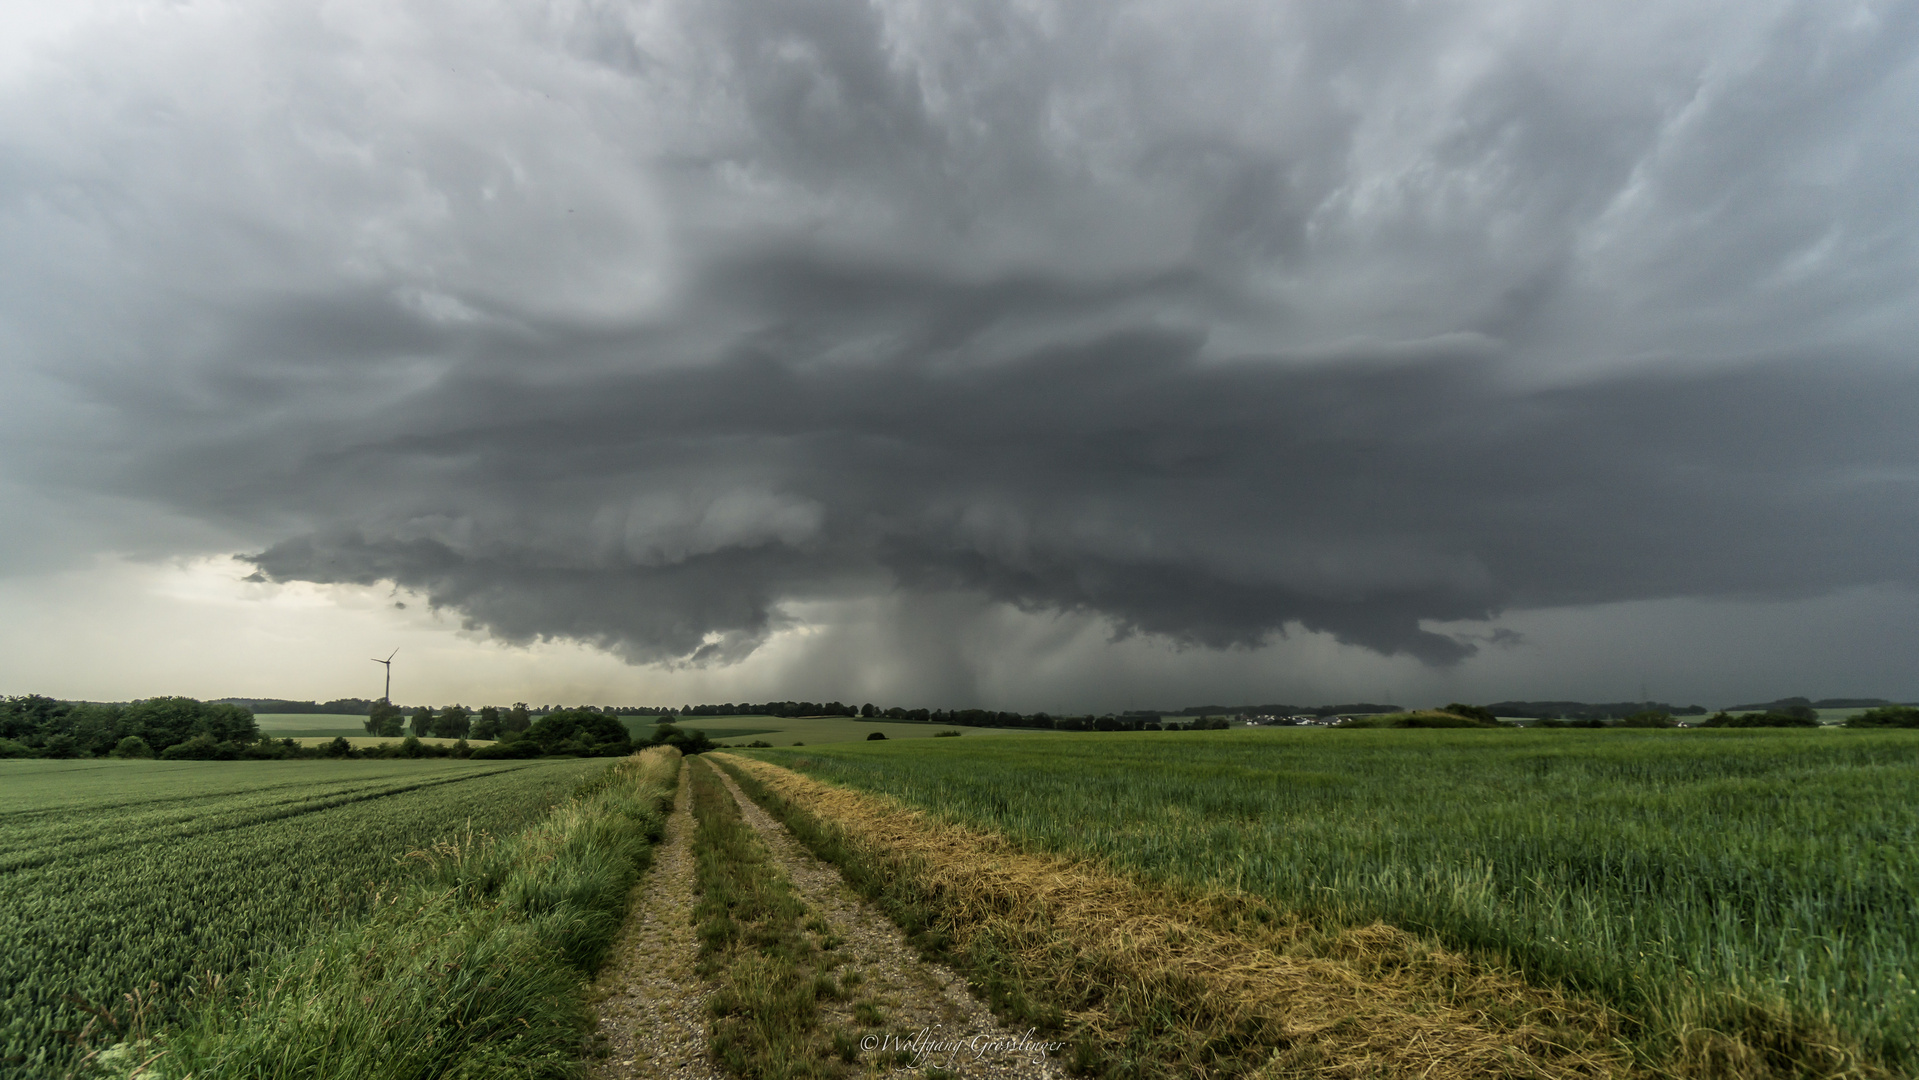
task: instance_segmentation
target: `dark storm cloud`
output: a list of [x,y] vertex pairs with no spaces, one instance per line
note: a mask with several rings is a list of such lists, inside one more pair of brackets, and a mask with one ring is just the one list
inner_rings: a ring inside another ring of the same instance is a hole
[[892,589],[975,591],[1026,607],[1103,613],[1123,627],[1213,647],[1259,642],[1291,621],[1373,649],[1450,662],[1471,646],[1418,628],[1422,620],[1480,619],[1511,606],[1558,606],[1677,595],[1803,595],[1861,583],[1919,583],[1919,491],[1918,377],[1896,370],[1803,361],[1685,374],[1635,372],[1550,390],[1513,388],[1468,343],[1421,357],[1300,368],[1255,358],[1203,361],[1197,336],[1143,330],[946,372],[907,364],[806,368],[754,353],[699,367],[597,377],[548,388],[506,376],[454,377],[372,419],[270,481],[219,464],[254,459],[255,447],[214,444],[190,470],[159,462],[148,490],[183,472],[248,509],[276,503],[330,522],[325,531],[277,543],[256,560],[275,579],[403,583],[512,638],[558,633],[603,643],[637,659],[738,653],[774,626],[778,601]]
[[1446,665],[1477,646],[1421,624],[1490,618],[1503,610],[1671,597],[1796,596],[1919,580],[1914,548],[1913,313],[1919,4],[1650,5],[1624,13],[1578,5],[734,3],[407,5],[369,9],[260,5],[227,17],[102,24],[46,54],[1,100],[0,273],[16,473],[42,490],[116,493],[227,531],[270,580],[401,584],[506,639],[579,638],[639,662],[740,659],[808,600],[963,593],[1209,648],[1261,643],[1296,624],[1372,650]]

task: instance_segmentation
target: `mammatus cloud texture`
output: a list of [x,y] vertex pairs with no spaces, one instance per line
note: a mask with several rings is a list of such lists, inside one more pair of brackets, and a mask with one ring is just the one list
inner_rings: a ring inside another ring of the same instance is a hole
[[1919,586],[1919,366],[1914,363],[1919,230],[1919,3],[926,3],[861,0],[383,3],[97,4],[58,17],[16,12],[0,76],[0,356],[8,481],[51,503],[119,506],[59,545],[4,548],[22,566],[89,550],[244,550],[264,581],[401,585],[506,641],[577,638],[637,663],[737,662],[815,602],[948,595],[1098,620],[1184,648],[1268,647],[1294,627],[1443,668],[1471,656],[1485,638],[1434,629],[1511,612],[1681,598],[1801,598]]

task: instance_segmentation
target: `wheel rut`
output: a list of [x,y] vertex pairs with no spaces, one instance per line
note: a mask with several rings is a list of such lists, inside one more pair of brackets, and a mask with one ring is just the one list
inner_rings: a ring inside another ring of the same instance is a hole
[[691,847],[693,828],[687,770],[690,760],[682,764],[674,805],[655,853],[655,863],[642,882],[637,905],[590,995],[598,1014],[598,1037],[605,1056],[588,1060],[592,1080],[728,1080],[707,1055],[706,1000],[714,990],[694,974],[697,948],[691,916],[695,901],[694,864]]
[[[918,1076],[937,1069],[954,1076],[998,1080],[1065,1077],[1059,1049],[1036,1033],[1007,1028],[952,970],[921,958],[892,920],[853,893],[835,867],[813,856],[779,823],[753,802],[723,770],[714,769],[744,817],[810,910],[830,927],[841,962],[841,978],[854,971],[861,1001],[880,1005],[880,1018],[858,1014],[852,1002],[821,1002],[824,1020],[856,1035],[862,1052],[847,1072],[864,1076]],[[692,919],[696,896],[689,772],[707,766],[689,759],[683,764],[674,805],[634,909],[590,997],[598,1015],[597,1054],[587,1062],[592,1080],[733,1080],[708,1053],[708,1001],[716,987],[696,974],[698,946]]]
[[866,1075],[913,1075],[930,1068],[979,1079],[1066,1077],[1060,1046],[1048,1044],[1040,1033],[1007,1028],[950,968],[924,960],[907,940],[903,931],[879,910],[855,894],[836,868],[814,856],[780,823],[749,798],[724,769],[714,769],[740,809],[809,908],[825,920],[841,943],[842,969],[859,973],[862,993],[880,1003],[885,1015],[881,1024],[861,1024],[848,1006],[825,1010],[838,1024],[863,1031],[861,1065]]

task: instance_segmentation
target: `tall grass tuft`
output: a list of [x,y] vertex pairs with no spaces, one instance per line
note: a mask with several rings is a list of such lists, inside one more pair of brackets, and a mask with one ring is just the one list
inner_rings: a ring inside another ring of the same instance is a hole
[[187,1076],[284,1080],[423,1077],[576,1077],[590,1016],[583,999],[583,982],[603,961],[670,805],[679,755],[663,747],[617,763],[535,825],[502,840],[471,831],[411,854],[419,870],[391,895],[377,898],[371,917],[274,961],[231,990],[210,988],[182,1025],[149,1038],[128,1040],[88,1063],[101,1074],[183,1080]]

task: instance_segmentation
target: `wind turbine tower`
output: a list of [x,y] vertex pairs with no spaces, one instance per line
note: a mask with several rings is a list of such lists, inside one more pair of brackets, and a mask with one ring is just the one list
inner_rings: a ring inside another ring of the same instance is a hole
[[385,680],[385,693],[382,700],[390,705],[391,673],[391,665],[393,656],[397,655],[397,649],[384,660],[373,658],[372,662],[381,663],[386,667]]

